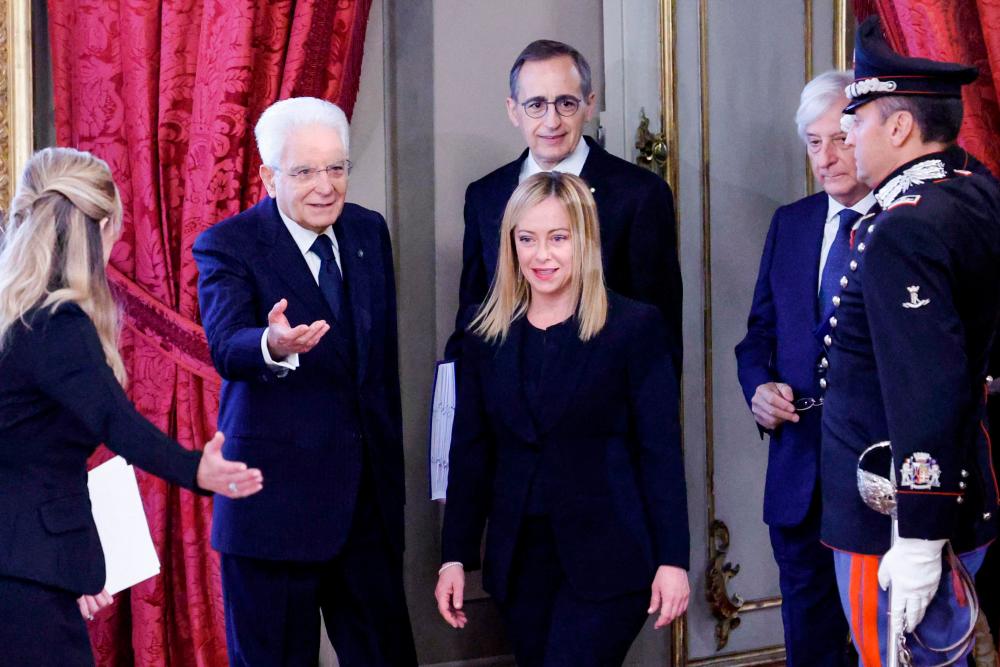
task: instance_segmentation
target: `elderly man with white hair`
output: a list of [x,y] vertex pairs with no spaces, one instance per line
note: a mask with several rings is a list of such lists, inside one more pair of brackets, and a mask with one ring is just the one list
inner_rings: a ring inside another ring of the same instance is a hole
[[840,606],[832,552],[820,542],[821,504],[819,474],[822,398],[828,364],[815,329],[826,320],[847,262],[852,227],[876,202],[868,187],[858,181],[852,149],[846,145],[839,119],[848,102],[843,91],[853,80],[852,73],[828,71],[805,85],[796,117],[798,131],[805,144],[813,173],[823,191],[776,209],[765,243],[748,322],[748,333],[736,349],[739,380],[760,432],[770,436],[763,519],[769,526],[774,556],[778,565],[788,666],[847,665],[848,627]]
[[218,223],[200,235],[195,244],[201,313],[214,363],[223,380],[218,427],[226,433],[225,454],[262,470],[267,490],[241,505],[216,499],[211,542],[220,553],[230,665],[317,665],[321,611],[332,643],[344,667],[417,664],[402,582],[403,520],[403,459],[397,353],[396,303],[392,255],[386,223],[379,213],[345,202],[350,171],[348,122],[338,106],[316,98],[292,98],[275,103],[262,114],[254,130],[263,164],[259,171],[269,195],[254,207]]

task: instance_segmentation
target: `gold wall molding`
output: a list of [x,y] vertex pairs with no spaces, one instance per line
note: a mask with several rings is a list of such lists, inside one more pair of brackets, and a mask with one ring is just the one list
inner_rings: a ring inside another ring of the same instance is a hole
[[[803,0],[804,22],[803,30],[804,60],[804,83],[808,83],[814,76],[813,43],[813,0]],[[805,195],[809,196],[815,193],[815,182],[808,156],[805,156]],[[841,0],[834,0],[835,4]]]
[[[698,11],[699,37],[698,43],[700,122],[700,183],[702,254],[703,320],[704,425],[706,456],[705,470],[708,560],[704,592],[716,621],[716,650],[720,651],[728,644],[729,634],[740,625],[740,613],[777,608],[781,603],[780,596],[747,600],[728,591],[728,584],[739,572],[740,566],[726,561],[730,540],[728,527],[716,514],[715,490],[713,353],[711,159],[710,111],[709,14],[708,0],[699,0]],[[687,615],[674,621],[671,642],[671,666],[676,667],[743,666],[770,665],[785,661],[785,646],[775,646],[690,659],[688,654]],[[804,19],[803,42],[804,72],[806,80],[812,79],[813,61],[813,0],[803,0]],[[669,0],[661,0],[661,11],[665,17],[670,12],[669,25],[674,23],[674,4]],[[676,104],[676,97],[663,96],[664,119],[668,118],[667,104]],[[807,178],[811,184],[811,171],[807,171]],[[668,71],[665,57],[663,72]]]
[[659,134],[653,134],[649,129],[649,120],[644,111],[641,112],[640,123],[636,133],[637,163],[654,171],[662,176],[670,186],[674,196],[675,210],[679,199],[678,192],[679,183],[678,170],[679,158],[677,116],[677,75],[675,58],[676,48],[676,0],[660,0],[659,42],[660,46],[660,72],[661,130]]
[[848,17],[852,12],[848,0],[834,0],[833,39],[833,63],[835,68],[839,70],[849,69],[853,64],[853,40],[849,36],[850,31],[848,30],[849,18],[853,22],[853,16]]
[[0,0],[0,104],[0,209],[6,210],[13,195],[15,183],[33,149],[32,106],[31,11],[30,0]]

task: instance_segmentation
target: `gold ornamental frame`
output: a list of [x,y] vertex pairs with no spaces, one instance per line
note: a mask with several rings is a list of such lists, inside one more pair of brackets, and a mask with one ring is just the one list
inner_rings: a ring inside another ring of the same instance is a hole
[[[739,566],[726,562],[725,557],[729,547],[729,529],[715,514],[713,385],[712,296],[711,197],[710,160],[708,24],[708,0],[699,0],[698,11],[699,40],[698,45],[700,113],[700,184],[702,249],[701,266],[703,292],[704,396],[705,411],[704,426],[706,453],[705,473],[708,563],[705,594],[708,598],[717,621],[716,628],[717,651],[725,647],[730,632],[739,626],[739,614],[781,606],[780,596],[749,600],[728,593],[727,582],[739,572]],[[679,155],[676,120],[677,98],[677,75],[675,61],[677,0],[660,0],[661,24],[661,94],[663,134],[666,138],[665,176],[677,199]],[[688,655],[687,616],[683,615],[672,624],[671,641],[671,667],[690,667],[771,665],[785,660],[785,648],[779,645],[738,652],[721,653],[692,660]],[[834,8],[833,45],[832,61],[837,69],[847,69],[853,35],[853,16],[848,0],[832,0]],[[808,82],[814,75],[813,38],[813,0],[803,0],[803,36],[804,81]],[[807,161],[804,177],[807,194],[813,191],[812,174]]]
[[0,61],[3,65],[0,75],[0,209],[6,209],[14,192],[16,180],[33,150],[31,19],[31,0],[0,0]]

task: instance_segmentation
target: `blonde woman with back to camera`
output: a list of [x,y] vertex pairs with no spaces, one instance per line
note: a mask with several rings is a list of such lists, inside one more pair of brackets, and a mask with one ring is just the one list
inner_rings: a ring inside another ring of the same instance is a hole
[[588,187],[579,177],[546,171],[525,180],[511,195],[501,226],[498,268],[488,297],[464,337],[443,537],[443,561],[435,593],[442,618],[457,629],[469,622],[464,609],[465,570],[479,568],[481,536],[488,520],[483,583],[499,605],[520,667],[567,665],[576,667],[620,665],[649,614],[657,615],[655,626],[660,629],[686,610],[689,593],[687,577],[689,541],[684,476],[679,440],[678,388],[667,344],[666,325],[657,309],[616,295],[605,288],[596,207]]
[[101,442],[147,472],[199,493],[216,493],[235,498],[249,496],[262,488],[262,472],[221,457],[222,433],[216,433],[201,452],[187,450],[168,438],[135,411],[122,389],[127,376],[117,348],[118,314],[105,276],[105,266],[122,227],[122,207],[107,163],[89,154],[68,148],[47,148],[35,154],[26,166],[0,236],[0,620],[0,643],[5,661],[20,665],[73,667],[94,664],[85,622],[112,600],[102,589],[106,577],[103,554],[90,509],[85,462]]

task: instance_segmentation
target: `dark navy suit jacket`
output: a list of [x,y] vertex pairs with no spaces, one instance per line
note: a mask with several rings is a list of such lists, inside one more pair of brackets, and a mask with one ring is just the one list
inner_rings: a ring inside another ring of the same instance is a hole
[[[379,509],[391,544],[401,552],[403,545],[403,461],[397,355],[396,308],[392,254],[386,225],[380,214],[348,203],[335,224],[341,226],[340,253],[353,318],[355,350],[350,348],[305,261],[281,219],[274,200],[269,198],[201,233],[193,248],[198,267],[201,314],[215,365],[223,379],[218,428],[225,433],[224,455],[262,469],[264,490],[240,501],[216,498],[212,534],[213,546],[224,553],[255,558],[311,561],[326,560],[338,553],[348,535],[364,464],[371,470]],[[300,367],[281,376],[265,366],[260,343],[271,307],[282,298],[289,300],[286,314],[292,326],[324,318],[332,327],[313,350],[300,356]]]
[[[87,459],[102,442],[126,460],[172,483],[194,489],[201,453],[183,449],[137,413],[108,365],[92,320],[75,303],[65,303],[53,311],[39,308],[27,315],[28,325],[14,324],[0,356],[0,575],[36,582],[78,595],[99,593],[106,581],[104,555],[91,510],[86,471]],[[3,623],[18,623],[17,619],[4,619]]]
[[[673,195],[665,181],[651,172],[612,155],[586,136],[589,152],[580,176],[591,186],[598,210],[605,277],[608,287],[624,296],[654,305],[661,311],[667,324],[668,345],[675,371],[680,375],[682,356],[681,318],[682,302],[682,284],[678,260]],[[456,318],[456,329],[446,348],[446,358],[457,358],[461,350],[461,338],[479,306],[485,299],[496,269],[501,221],[509,198],[517,186],[522,165],[528,154],[526,149],[518,158],[469,185],[466,192],[464,215],[463,265],[459,291],[460,306]]]
[[653,307],[612,295],[607,324],[596,337],[585,343],[573,335],[542,373],[539,395],[546,397],[536,420],[525,399],[520,352],[525,319],[514,321],[506,341],[492,345],[472,334],[465,336],[443,534],[443,561],[461,561],[467,570],[479,568],[481,535],[488,519],[483,586],[500,601],[505,600],[517,541],[532,483],[548,511],[562,567],[574,592],[587,599],[603,599],[628,592],[648,589],[659,564],[688,568],[689,542],[684,472],[679,437],[678,387],[666,343],[665,324]]
[[[749,317],[747,335],[736,347],[739,380],[748,405],[759,385],[769,382],[784,382],[791,386],[796,397],[821,397],[819,364],[824,349],[814,333],[821,314],[817,312],[818,269],[828,205],[828,194],[821,192],[777,209],[772,219],[764,247]],[[794,526],[804,519],[812,500],[818,477],[822,407],[801,412],[799,423],[786,422],[771,433],[764,501],[764,521],[773,526]]]

